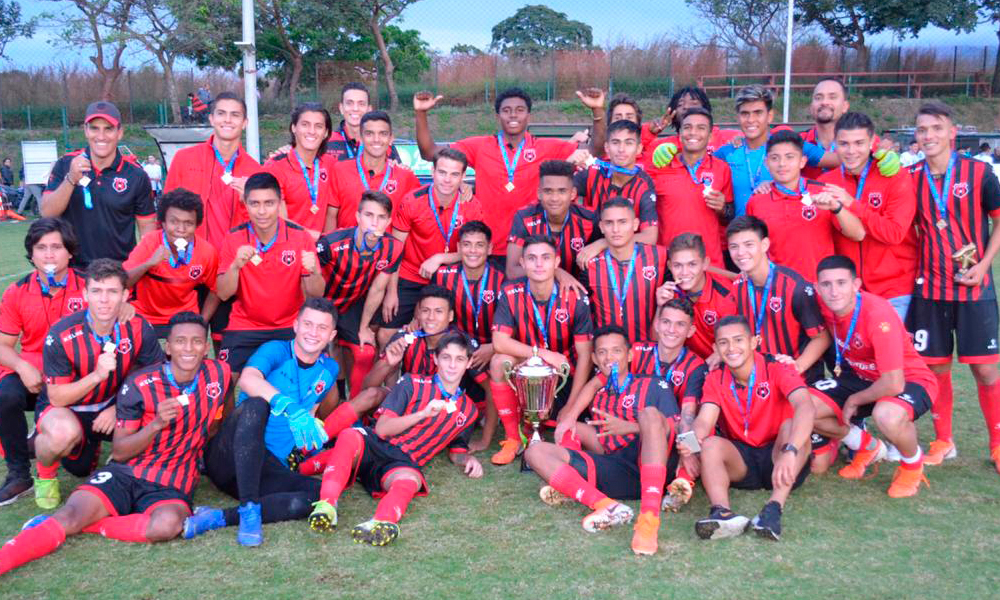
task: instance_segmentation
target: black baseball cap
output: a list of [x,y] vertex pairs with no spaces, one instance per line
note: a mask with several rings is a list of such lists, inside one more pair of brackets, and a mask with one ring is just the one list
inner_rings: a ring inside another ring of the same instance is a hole
[[84,123],[88,123],[94,119],[99,118],[103,118],[110,122],[113,126],[118,127],[121,122],[121,113],[115,105],[106,101],[98,101],[90,104],[87,108]]

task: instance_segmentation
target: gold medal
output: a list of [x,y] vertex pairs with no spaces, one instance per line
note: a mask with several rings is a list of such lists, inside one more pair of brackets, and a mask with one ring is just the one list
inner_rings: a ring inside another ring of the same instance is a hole
[[225,172],[221,177],[222,182],[227,186],[231,184],[234,178],[230,172]]
[[255,253],[249,260],[250,263],[255,266],[259,266],[262,262],[262,258],[259,254]]
[[108,341],[104,343],[102,349],[103,353],[114,353],[117,347],[117,345],[112,341]]
[[310,209],[310,211],[313,215],[314,214],[318,213],[319,209],[318,205],[314,204],[313,204]]
[[186,406],[189,404],[190,400],[188,395],[186,394],[179,394],[181,395],[177,396],[177,400],[182,406]]
[[807,191],[801,197],[801,203],[806,206],[812,206],[814,202],[811,196]]
[[839,377],[841,375],[842,371],[842,370],[839,364],[834,367],[833,372],[835,377]]
[[941,218],[936,222],[936,226],[938,229],[943,231],[946,228],[948,224],[946,220],[942,218]]
[[506,184],[505,188],[508,192],[512,192],[515,188],[514,182],[510,181]]
[[91,182],[91,178],[86,175],[82,175],[78,181],[78,186],[84,187],[88,187],[89,186]]

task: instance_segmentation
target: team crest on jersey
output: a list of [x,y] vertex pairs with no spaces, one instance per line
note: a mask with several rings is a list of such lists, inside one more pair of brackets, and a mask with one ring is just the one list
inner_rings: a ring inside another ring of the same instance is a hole
[[783,300],[781,297],[773,296],[768,300],[768,307],[773,311],[771,312],[777,313],[781,311],[783,306]]
[[632,408],[635,404],[636,399],[635,394],[629,394],[622,397],[621,402],[621,406],[626,409]]
[[391,179],[386,182],[385,188],[385,193],[390,194],[394,193],[397,189],[397,182],[395,179]]
[[321,168],[319,172],[319,174],[320,180],[326,182],[328,179],[328,175],[326,169]]
[[212,382],[207,384],[205,389],[208,397],[214,400],[220,397],[222,393],[222,388],[220,382]]
[[584,240],[580,237],[573,237],[570,242],[570,246],[573,251],[579,252],[584,246]]
[[855,335],[852,339],[851,343],[855,349],[860,349],[862,348],[864,344],[862,339],[859,335]]
[[683,371],[675,371],[671,375],[671,381],[674,386],[679,386],[684,382],[685,374]]
[[763,400],[769,398],[770,394],[769,382],[761,382],[756,386],[755,391],[756,396]]
[[467,415],[463,412],[459,412],[456,416],[456,425],[463,428],[467,421]]
[[388,260],[384,259],[380,260],[376,263],[376,270],[380,271],[386,269],[388,266]]
[[84,309],[84,301],[82,297],[73,297],[68,299],[67,305],[68,309],[73,312],[77,312]]
[[968,193],[969,187],[967,182],[961,182],[953,185],[952,190],[953,195],[957,198],[961,199],[965,197]]
[[224,362],[228,362],[229,354],[229,350],[228,348],[225,348],[221,349],[218,357],[219,359],[220,360]]
[[803,218],[808,221],[814,220],[817,215],[817,211],[815,205],[808,205],[810,206],[803,205],[801,213]]
[[534,148],[526,148],[523,152],[523,156],[526,162],[533,162],[536,157],[536,152]]
[[495,299],[495,295],[493,290],[484,290],[482,296],[483,302],[487,304],[491,304]]
[[118,343],[118,353],[123,355],[131,352],[133,348],[132,340],[129,338],[121,338]]
[[712,310],[708,310],[704,312],[702,319],[705,323],[710,326],[714,326],[718,319],[716,311]]
[[710,173],[706,173],[702,175],[702,180],[703,185],[710,187],[714,184],[714,174]]
[[112,185],[114,190],[120,194],[125,192],[128,188],[128,183],[126,178],[120,177],[114,177]]
[[651,265],[643,267],[642,271],[642,275],[645,280],[652,281],[656,276],[656,267]]
[[296,254],[294,250],[283,250],[281,257],[281,261],[284,265],[289,266],[295,264]]
[[873,192],[868,194],[868,200],[870,205],[874,208],[878,208],[882,205],[883,201],[882,192]]
[[317,396],[321,396],[326,388],[326,382],[321,378],[315,382],[313,390]]
[[558,308],[554,314],[555,320],[560,323],[565,323],[569,320],[569,315],[568,311],[564,308]]
[[192,265],[189,269],[188,273],[190,278],[194,280],[201,276],[203,272],[203,265]]

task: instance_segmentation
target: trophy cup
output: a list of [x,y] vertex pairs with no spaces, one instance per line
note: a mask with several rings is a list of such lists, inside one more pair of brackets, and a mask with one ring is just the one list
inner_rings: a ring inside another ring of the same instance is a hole
[[952,254],[952,259],[958,266],[958,276],[964,275],[967,270],[977,262],[977,251],[975,243],[968,243]]
[[[508,362],[504,364],[505,379],[514,390],[523,409],[525,420],[532,426],[532,433],[529,445],[541,440],[539,429],[541,422],[547,418],[557,395],[567,382],[570,369],[568,364],[564,363],[560,369],[556,369],[537,356],[533,356],[515,367]],[[522,471],[527,470],[522,456]]]

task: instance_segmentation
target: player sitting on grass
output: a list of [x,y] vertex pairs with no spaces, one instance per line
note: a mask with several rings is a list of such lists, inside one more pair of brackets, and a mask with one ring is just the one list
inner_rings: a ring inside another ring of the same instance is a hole
[[108,538],[131,542],[158,542],[177,538],[190,511],[191,495],[199,479],[197,460],[208,436],[209,429],[222,409],[230,379],[230,368],[222,361],[205,359],[209,347],[208,326],[200,316],[184,311],[172,317],[166,346],[171,358],[136,371],[129,376],[118,395],[117,418],[110,462],[70,495],[67,504],[50,516],[41,515],[30,520],[16,537],[0,548],[0,574],[55,551],[70,534],[98,533]]
[[333,449],[328,451],[320,498],[309,518],[310,527],[315,531],[328,532],[337,527],[337,501],[345,489],[356,479],[375,497],[381,497],[373,518],[354,527],[351,533],[355,542],[381,546],[390,543],[400,534],[398,524],[412,498],[419,493],[426,494],[427,488],[421,468],[446,447],[452,462],[471,478],[482,477],[482,465],[466,451],[478,413],[475,404],[459,386],[475,350],[470,341],[462,332],[448,332],[435,347],[434,358],[438,374],[431,376],[404,375],[383,404],[383,412],[374,427],[347,429],[340,434]]
[[[666,477],[667,457],[674,438],[669,423],[662,416],[672,417],[678,413],[677,403],[666,380],[648,377],[634,377],[629,370],[631,354],[625,330],[617,326],[606,326],[595,330],[593,357],[599,371],[607,380],[589,403],[590,411],[598,418],[588,423],[577,423],[577,419],[588,406],[589,394],[580,394],[559,416],[559,423],[573,423],[573,429],[558,428],[557,435],[563,444],[537,442],[528,447],[525,454],[526,463],[548,484],[540,490],[540,498],[550,506],[574,499],[593,510],[581,521],[585,531],[593,532],[630,522],[633,517],[632,509],[615,499],[640,499],[640,513],[632,542],[632,549],[637,554],[648,555],[656,553],[661,504]],[[575,444],[566,438],[580,440]]]

